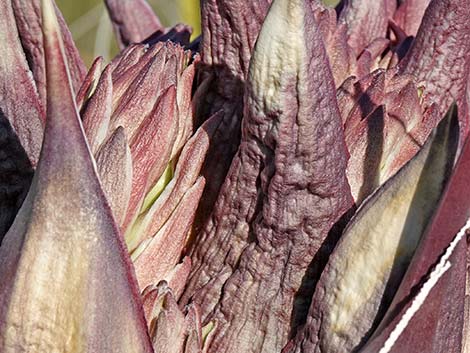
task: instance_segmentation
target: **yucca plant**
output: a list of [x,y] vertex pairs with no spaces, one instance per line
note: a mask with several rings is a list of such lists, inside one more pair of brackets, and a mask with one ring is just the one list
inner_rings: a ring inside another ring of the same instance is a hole
[[470,91],[470,4],[468,0],[348,0],[331,9],[314,0],[201,0],[202,37],[190,42],[191,29],[181,24],[165,29],[144,0],[105,1],[122,51],[108,64],[98,57],[87,72],[54,0],[0,0],[0,33],[3,45],[0,49],[0,352],[159,352],[163,353],[224,352],[381,352],[469,352],[469,258],[465,233],[470,226],[470,146],[468,142]]

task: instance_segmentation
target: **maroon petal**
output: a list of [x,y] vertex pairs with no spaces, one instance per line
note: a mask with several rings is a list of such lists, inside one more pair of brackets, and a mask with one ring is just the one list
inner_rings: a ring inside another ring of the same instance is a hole
[[190,258],[186,255],[181,262],[175,266],[173,270],[169,274],[165,275],[169,286],[172,290],[177,301],[183,292],[186,285],[187,280],[189,276],[192,264]]
[[[177,64],[183,55],[183,49],[172,44],[167,44],[168,46],[157,52],[155,56],[151,58],[147,64],[131,82],[120,99],[112,114],[111,123],[112,128],[119,126],[124,127],[130,139],[135,137],[139,127],[144,120],[153,109],[160,95],[172,85],[176,87],[178,80]],[[116,93],[113,99],[115,101],[119,94],[119,87],[117,84]],[[175,118],[179,117],[175,114]]]
[[[385,182],[416,154],[440,119],[440,115],[431,108],[424,112],[419,95],[419,90],[409,76],[403,75],[394,75],[394,69],[384,72],[378,71],[378,75],[373,75],[372,81],[366,90],[359,98],[351,110],[345,123],[346,142],[351,156],[348,166],[348,178],[354,199],[359,204],[373,191]],[[355,94],[354,89],[351,95]]]
[[130,251],[133,251],[140,242],[144,241],[153,236],[158,232],[172,214],[184,195],[194,184],[199,177],[201,168],[205,158],[211,137],[220,120],[220,116],[214,116],[203,124],[194,135],[187,143],[183,149],[176,165],[174,176],[165,189],[146,212],[140,215],[130,232],[132,232],[133,236],[126,235],[127,243]]
[[[386,316],[375,334],[375,338],[368,347],[369,351],[373,352],[381,347],[397,324],[401,319],[413,300],[417,288],[420,288],[427,275],[451,242],[470,216],[470,207],[468,201],[470,197],[468,185],[470,183],[468,169],[470,165],[470,145],[467,141],[457,162],[452,176],[449,181],[447,189],[431,223],[424,236]],[[429,296],[430,304],[424,303],[404,333],[404,340],[409,342],[411,351],[413,347],[425,347],[428,352],[440,351],[441,344],[449,344],[445,352],[459,352],[460,345],[459,336],[461,332],[462,316],[463,312],[460,308],[464,299],[465,282],[459,273],[463,269],[455,270],[458,272],[449,271],[436,286]],[[451,263],[456,262],[456,268],[461,266],[461,255],[457,249],[454,259]],[[455,307],[451,308],[454,303],[448,296],[454,298],[455,294]],[[426,333],[426,339],[420,333]],[[454,276],[456,282],[451,281]],[[427,315],[431,311],[436,313]],[[394,349],[401,348],[397,345]],[[414,340],[411,334],[415,336]]]
[[25,57],[17,30],[16,23],[10,1],[0,1],[0,12],[2,15],[0,19],[0,39],[2,43],[0,57],[0,76],[2,79],[0,85],[0,114],[8,120],[12,128],[29,158],[33,167],[36,166],[39,156],[43,134],[43,126],[45,119],[44,108],[37,93],[37,88],[32,76]]
[[112,21],[119,46],[122,49],[133,43],[138,43],[142,41],[158,30],[162,30],[163,28],[158,18],[145,0],[105,0],[105,3]]
[[40,352],[62,351],[117,352],[152,352],[133,269],[122,238],[116,225],[97,177],[93,160],[85,139],[75,103],[59,29],[52,2],[46,0],[42,2],[46,61],[47,95],[47,123],[41,157],[28,195],[0,250],[0,350],[5,353],[34,350]]
[[[362,120],[374,111],[377,107],[383,103],[386,93],[386,79],[385,71],[381,70],[378,70],[367,76],[370,78],[370,82],[367,83],[367,87],[361,87],[357,84],[351,90],[353,96],[358,97],[354,105],[350,111],[344,110],[343,117],[346,133],[354,129],[361,124]],[[345,109],[343,106],[339,109]],[[361,81],[357,83],[361,84]]]
[[202,329],[200,313],[199,308],[193,304],[188,306],[187,312],[185,320],[186,321],[187,337],[185,345],[184,353],[201,353],[202,351],[203,340],[202,335]]
[[337,90],[337,97],[338,105],[342,118],[343,124],[345,124],[351,111],[352,111],[358,101],[360,96],[362,93],[358,86],[356,77],[352,76],[343,82]]
[[183,198],[161,230],[150,239],[141,244],[140,248],[137,248],[133,255],[137,278],[141,289],[165,279],[171,272],[179,261],[189,233],[204,185],[204,180],[201,176],[191,189],[189,189]]
[[111,116],[112,104],[112,91],[111,68],[109,65],[103,72],[96,85],[96,87],[91,97],[86,101],[86,105],[82,110],[82,117],[84,129],[88,142],[93,153],[96,153],[98,149],[103,142],[107,135]]
[[199,60],[198,56],[196,63],[192,63],[187,67],[184,70],[179,78],[177,88],[177,97],[179,125],[178,130],[178,135],[175,142],[172,154],[173,157],[180,153],[182,148],[188,140],[193,132],[193,120],[194,116],[193,112],[192,95],[192,90],[195,73],[195,67]]
[[[150,69],[154,70],[159,67],[158,65],[162,66],[166,60],[166,50],[161,50],[165,46],[162,44],[158,44],[147,49],[142,45],[136,45],[128,48],[118,62],[111,62],[114,69],[112,74],[113,82],[113,112],[122,103],[121,100],[128,100],[130,94],[137,89],[140,82],[147,77],[147,74]],[[150,87],[154,86],[158,86],[154,76],[153,79],[154,81],[150,83]],[[148,76],[147,81],[153,77]],[[158,61],[156,58],[158,55]]]
[[96,161],[101,183],[106,195],[116,221],[120,224],[124,219],[131,195],[132,177],[132,161],[130,148],[127,142],[127,138],[123,127],[118,127],[103,144],[96,154]]
[[134,44],[130,45],[120,52],[120,54],[114,58],[111,62],[111,66],[113,66],[113,70],[112,74],[113,82],[117,80],[117,78],[123,75],[126,71],[135,69],[135,65],[140,62],[143,65],[135,72],[138,72],[146,63],[146,61],[141,62],[141,58],[145,55],[149,58],[152,51],[148,50],[158,47],[157,53],[162,46],[162,44],[158,46],[153,46],[149,48],[143,44]]
[[179,309],[172,291],[168,286],[166,282],[162,281],[157,285],[152,286],[145,290],[143,294],[146,311],[146,315],[153,340],[155,352],[168,353],[201,353],[205,340],[207,343],[207,333],[203,331],[201,324],[200,312],[197,306],[193,304],[188,305],[185,309],[186,315]]
[[[25,53],[36,84],[41,103],[45,106],[46,102],[46,85],[45,60],[43,42],[43,34],[41,30],[41,21],[40,0],[32,0],[28,1],[18,0],[11,0],[20,37],[23,49]],[[74,92],[78,92],[86,73],[86,68],[75,45],[72,36],[60,11],[54,2],[56,14],[57,15],[65,51],[73,88]]]
[[104,59],[100,56],[95,59],[92,64],[87,74],[83,80],[82,84],[76,96],[76,100],[79,111],[81,111],[84,103],[93,93],[95,89],[102,72]]
[[200,112],[199,119],[206,119],[216,113],[222,111],[225,115],[213,139],[204,168],[203,174],[207,181],[206,188],[200,207],[199,222],[204,222],[210,214],[218,194],[239,144],[240,138],[240,126],[243,108],[243,90],[252,51],[260,29],[269,7],[271,0],[248,1],[244,0],[210,0],[201,2],[201,23],[202,31],[200,77],[203,79],[211,75],[212,79],[207,93],[198,104],[205,108]]
[[355,51],[348,45],[347,25],[344,23],[337,23],[337,14],[335,10],[331,8],[328,8],[320,12],[317,11],[315,14],[324,38],[327,52],[335,81],[337,87],[345,81],[350,76],[357,73]]
[[122,225],[123,229],[127,228],[135,218],[140,209],[144,196],[159,178],[162,174],[166,167],[170,158],[173,144],[177,134],[176,101],[176,91],[173,85],[163,93],[151,114],[148,115],[142,123],[136,136],[130,143],[133,165],[133,173],[132,192],[125,221]]
[[428,106],[436,102],[441,117],[445,114],[454,100],[459,100],[465,86],[467,78],[467,69],[466,64],[469,59],[470,47],[470,7],[466,0],[432,0],[427,9],[417,35],[407,55],[399,65],[402,72],[414,75],[418,81],[425,84],[425,103]]
[[416,36],[426,9],[429,4],[431,0],[405,0],[400,3],[398,8],[393,17],[398,26],[405,31],[406,34],[412,36]]
[[446,119],[445,123],[439,128],[435,137],[404,167],[388,182],[368,199],[358,211],[346,229],[329,260],[316,287],[306,326],[295,339],[295,348],[287,349],[283,352],[316,352],[329,351],[343,353],[359,351],[375,329],[392,299],[412,258],[426,227],[438,204],[452,168],[457,145],[455,138],[458,132],[457,120]]
[[388,24],[388,11],[387,0],[363,0],[361,1],[347,0],[340,14],[340,21],[347,24],[348,32],[348,43],[353,49],[356,55],[358,55],[376,38],[385,38]]
[[204,321],[213,320],[220,324],[208,351],[213,352],[278,352],[287,341],[292,317],[299,313],[293,312],[294,300],[302,301],[304,297],[295,298],[303,280],[307,281],[319,273],[306,274],[308,266],[317,254],[331,226],[353,205],[345,175],[347,156],[335,94],[335,88],[321,36],[308,1],[292,0],[275,0],[263,25],[252,57],[245,95],[245,105],[241,144],[215,206],[213,214],[202,233],[196,237],[192,257],[194,268],[182,302],[192,297],[201,306]]
[[161,282],[157,288],[158,292],[153,305],[150,327],[150,333],[152,338],[154,350],[155,353],[182,353],[184,348],[184,343],[186,336],[186,326],[184,314],[182,312],[179,308],[173,295],[171,289],[168,288],[165,282]]

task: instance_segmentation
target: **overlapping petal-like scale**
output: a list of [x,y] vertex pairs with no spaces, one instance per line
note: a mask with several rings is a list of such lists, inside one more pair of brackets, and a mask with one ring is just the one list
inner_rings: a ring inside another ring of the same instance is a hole
[[151,206],[149,202],[144,201],[143,209],[146,211],[141,213],[136,221],[126,234],[127,241],[130,251],[134,250],[140,242],[147,240],[151,235],[156,233],[163,226],[183,197],[185,192],[191,188],[196,182],[203,164],[210,142],[210,138],[220,121],[220,116],[216,115],[205,123],[186,144],[182,151],[175,169],[174,176],[165,188]]
[[109,65],[100,76],[96,83],[96,88],[94,91],[92,96],[86,102],[86,106],[83,110],[82,117],[84,129],[86,135],[93,153],[97,153],[98,148],[102,145],[107,135],[109,127],[112,111],[112,106],[113,90],[111,72]]
[[[41,103],[44,107],[46,103],[46,91],[45,60],[43,44],[43,34],[41,28],[41,21],[40,0],[22,1],[24,0],[11,0],[22,46],[35,82]],[[59,24],[70,74],[73,89],[77,93],[86,72],[86,68],[73,41],[72,36],[60,11],[54,3],[56,14]]]
[[457,148],[458,125],[456,117],[449,116],[439,127],[435,135],[413,159],[366,201],[350,222],[331,256],[316,288],[306,325],[289,348],[284,352],[347,352],[358,351],[365,343],[379,323],[396,292],[427,226],[439,202],[453,165]]
[[47,94],[47,119],[45,137],[40,159],[29,193],[5,239],[0,249],[0,350],[5,353],[30,351],[59,352],[152,352],[151,343],[145,328],[145,322],[134,273],[123,241],[101,188],[92,157],[86,141],[74,101],[74,97],[53,5],[49,0],[42,1],[46,62]]
[[103,66],[104,61],[103,57],[97,57],[93,62],[88,72],[84,78],[82,83],[76,95],[76,101],[79,111],[81,111],[83,107],[84,102],[92,95],[100,77]]
[[190,231],[194,217],[204,186],[204,180],[201,176],[195,183],[185,194],[165,224],[153,237],[142,243],[135,251],[133,258],[138,281],[141,288],[145,288],[150,285],[158,282],[162,279],[167,279],[166,277],[176,266],[180,257]]
[[[100,77],[92,79],[96,70],[95,66],[84,84],[89,87],[81,91],[93,91],[84,102],[81,114],[83,118],[86,132],[95,153],[116,129],[123,127],[132,156],[133,183],[132,192],[123,225],[124,230],[132,223],[139,211],[145,196],[157,181],[172,158],[176,157],[192,132],[191,97],[181,91],[190,91],[194,74],[193,64],[187,67],[190,55],[179,47],[170,43],[159,43],[148,48],[144,45],[135,45],[128,48],[104,70]],[[96,81],[96,88],[92,87],[91,81]]]
[[170,86],[161,96],[154,109],[146,118],[142,123],[140,130],[130,142],[133,168],[133,178],[130,200],[123,226],[124,230],[133,222],[139,211],[145,196],[150,190],[154,184],[160,178],[171,159],[172,146],[175,141],[178,127],[176,116],[177,112],[176,101],[176,91],[174,86]]
[[164,276],[176,299],[179,299],[182,294],[185,287],[187,279],[188,279],[192,264],[189,256],[185,256],[182,261],[171,270],[171,272],[165,274]]
[[348,44],[347,25],[337,21],[337,14],[335,10],[329,8],[325,9],[321,7],[317,7],[315,13],[318,24],[322,33],[336,86],[340,86],[350,75],[354,75],[356,72],[357,64],[356,56],[352,47]]
[[335,95],[335,89],[323,42],[308,1],[294,0],[275,0],[263,25],[252,57],[245,95],[245,104],[241,144],[220,194],[212,216],[202,232],[196,238],[192,257],[194,268],[182,302],[191,298],[202,305],[203,320],[215,320],[220,324],[209,349],[213,352],[271,352],[282,349],[289,335],[291,315],[295,315],[294,294],[298,291],[305,276],[315,276],[319,274],[306,274],[309,263],[317,253],[330,228],[351,207],[352,201],[345,174],[347,157]]
[[[359,25],[355,28],[358,37],[364,39],[369,35],[368,46],[352,56],[350,52],[354,46],[345,42],[345,34],[343,28],[351,28],[345,19],[349,15],[360,24],[362,16],[375,7],[359,6],[362,2],[346,2],[346,6],[340,9],[340,23],[336,22],[336,12],[326,9],[315,13],[327,45],[327,50],[338,90],[338,99],[345,126],[346,140],[351,156],[348,168],[348,179],[351,185],[354,198],[359,203],[405,164],[420,148],[447,108],[447,104],[433,98],[433,95],[443,97],[443,90],[431,88],[423,75],[437,75],[440,69],[420,68],[413,68],[412,61],[422,66],[427,60],[424,56],[427,49],[418,43],[425,43],[426,39],[438,40],[450,47],[457,44],[464,48],[467,36],[454,34],[461,45],[446,36],[441,27],[435,27],[435,33],[430,33],[433,21],[440,22],[445,5],[431,4],[427,12],[429,19],[423,22],[423,27],[410,52],[404,60],[400,61],[409,46],[409,41],[399,25],[390,21],[389,34],[375,32],[370,29],[366,31]],[[442,70],[441,84],[453,82],[452,87],[459,95],[450,96],[446,100],[458,99],[461,112],[461,128],[464,135],[468,125],[465,115],[465,97],[463,93],[467,78],[465,63],[467,59],[456,50],[451,54],[455,57],[453,69]],[[445,14],[457,20],[451,25],[460,28],[454,33],[465,33],[465,26],[461,20],[467,7],[461,5],[458,10]],[[385,12],[393,14],[393,6],[389,6],[390,0],[374,4],[384,13],[379,18],[386,18]],[[409,7],[418,12],[427,4],[408,4],[402,3],[396,13]],[[436,59],[445,54],[441,50],[428,54]],[[450,80],[448,75],[460,76],[458,80]],[[378,68],[388,69],[386,72],[377,71],[368,73]],[[438,60],[451,64],[452,59]],[[389,69],[398,64],[401,69]]]
[[[113,68],[112,78],[113,76],[113,110],[115,110],[120,103],[122,105],[121,99],[129,99],[133,90],[129,90],[131,87],[136,88],[135,86],[147,76],[147,81],[153,80],[157,82],[145,82],[145,86],[158,86],[157,78],[147,74],[150,68],[154,69],[158,65],[151,66],[150,61],[153,61],[163,65],[166,59],[166,50],[162,51],[158,62],[155,58],[159,53],[162,48],[163,44],[158,44],[149,48],[144,45],[136,45],[128,48],[119,56],[110,63]],[[158,97],[151,97],[152,100]],[[139,116],[140,119],[144,118]]]
[[[469,163],[470,149],[468,141],[464,146],[455,167],[442,200],[420,244],[396,295],[385,317],[365,351],[369,353],[380,350],[397,326],[401,326],[402,332],[386,352],[414,351],[445,352],[461,352],[462,340],[466,339],[468,332],[461,332],[464,327],[465,285],[466,269],[465,239],[453,245],[454,251],[449,260],[451,265],[450,269],[439,277],[435,278],[436,272],[434,267],[447,250],[454,237],[465,224],[470,216],[470,208],[468,203]],[[434,278],[438,281],[430,289],[427,297],[420,301],[417,312],[410,318],[404,320],[405,313],[413,303],[418,290],[422,291],[424,284]]]
[[387,3],[391,3],[391,1],[383,0],[349,0],[345,2],[344,6],[341,10],[340,17],[340,21],[347,24],[348,43],[353,49],[356,55],[358,55],[377,38],[383,38],[386,34],[388,23],[388,17],[389,9]]
[[44,107],[37,93],[37,87],[30,70],[22,46],[17,28],[16,21],[10,1],[1,1],[0,3],[2,16],[0,22],[0,34],[2,43],[4,43],[0,57],[0,74],[2,78],[0,88],[0,103],[1,115],[7,119],[17,136],[20,142],[27,154],[33,166],[36,166],[39,156],[41,146],[43,131],[43,126],[45,119]]
[[132,189],[133,172],[132,167],[132,157],[130,148],[128,144],[124,128],[118,127],[108,139],[102,144],[95,157],[102,185],[107,197],[116,220],[120,223],[124,221],[128,207]]
[[404,30],[407,35],[412,36],[416,36],[423,17],[426,9],[429,4],[431,0],[405,0],[401,1],[393,17],[394,20],[400,28]]
[[186,261],[178,265],[190,233],[194,216],[205,183],[199,176],[209,144],[209,138],[220,122],[219,114],[202,125],[196,134],[190,139],[193,132],[192,86],[197,57],[190,63],[190,53],[179,46],[171,43],[157,43],[153,45],[138,44],[130,46],[98,75],[99,62],[95,63],[85,81],[80,94],[84,100],[81,112],[86,133],[95,156],[102,181],[115,216],[126,235],[126,241],[135,263],[141,290],[164,279],[177,286],[175,292],[181,293],[191,263]]
[[166,353],[205,353],[210,342],[213,334],[214,325],[211,323],[202,328],[199,310],[196,305],[189,305],[185,308],[184,312],[179,308],[172,291],[168,286],[166,282],[163,281],[157,285],[147,289],[143,294],[144,298],[144,305],[155,352]]
[[[454,100],[460,102],[468,79],[468,70],[470,59],[470,20],[470,7],[468,1],[464,0],[455,1],[447,0],[432,0],[427,8],[417,35],[407,55],[400,63],[400,70],[404,73],[415,75],[417,81],[425,85],[424,98],[426,107],[435,102],[441,115],[447,111]],[[469,121],[461,120],[461,131],[462,137],[466,137],[470,128]]]
[[[346,142],[351,156],[348,165],[348,178],[354,198],[358,204],[399,170],[408,160],[412,158],[423,145],[432,129],[436,126],[440,118],[434,106],[427,109],[423,107],[420,90],[410,76],[396,74],[396,69],[388,71],[377,71],[350,87],[346,87],[341,91],[343,106],[343,119],[345,128]],[[348,111],[347,106],[351,107]]]
[[185,317],[183,313],[180,309],[170,289],[163,282],[155,289],[158,291],[152,309],[149,328],[153,343],[155,353],[177,353],[184,352],[185,339],[186,333]]
[[388,13],[393,14],[395,8],[392,1],[374,1],[369,3],[365,1],[343,1],[341,10],[321,7],[315,7],[315,15],[324,39],[336,86],[340,87],[349,77],[355,76],[357,80],[363,79],[371,72],[379,68],[387,69],[396,66],[398,62],[406,52],[409,46],[409,39],[400,27],[390,21]]
[[43,106],[38,96],[36,84],[32,77],[21,43],[13,10],[10,1],[0,1],[0,39],[3,44],[0,49],[0,170],[0,242],[11,224],[28,190],[32,175],[32,170],[37,163],[41,146],[45,116]]
[[[177,69],[176,56],[171,56],[166,59],[164,55],[157,55],[152,58],[135,79],[126,89],[126,91],[119,98],[119,90],[115,90],[117,95],[113,101],[115,102],[112,115],[111,128],[119,126],[123,126],[128,133],[130,138],[134,138],[140,126],[145,126],[144,121],[152,112],[155,108],[156,101],[166,90],[170,96],[171,94],[174,105],[176,105],[176,82]],[[169,89],[172,85],[174,89]],[[116,103],[116,98],[120,99]]]

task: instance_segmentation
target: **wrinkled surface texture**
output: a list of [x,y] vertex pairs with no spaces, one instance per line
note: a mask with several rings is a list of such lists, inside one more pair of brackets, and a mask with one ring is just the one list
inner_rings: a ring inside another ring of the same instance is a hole
[[346,1],[346,4],[341,13],[340,21],[344,21],[347,25],[348,39],[348,43],[353,49],[358,56],[365,47],[371,43],[374,39],[384,37],[386,32],[388,23],[387,14],[387,0],[351,1]]
[[[53,0],[0,0],[0,250],[0,352],[227,353],[469,353],[470,253],[462,233],[454,237],[470,215],[470,145],[466,139],[470,126],[470,0],[343,0],[335,9],[318,0],[201,0],[202,37],[190,43],[191,27],[181,24],[165,29],[146,0],[104,0],[121,52],[109,63],[98,57],[87,74],[70,33]],[[437,124],[455,101],[460,111],[450,110],[455,125]]]
[[329,260],[316,288],[306,325],[297,336],[295,340],[295,348],[283,352],[349,352],[358,351],[371,335],[384,315],[398,287],[440,199],[452,167],[457,145],[458,126],[456,117],[447,119],[440,125],[435,137],[397,174],[364,203],[346,229]]
[[394,15],[394,19],[399,26],[404,30],[406,34],[416,36],[423,17],[425,11],[431,0],[405,0],[401,1]]
[[216,320],[219,326],[210,348],[211,352],[266,352],[281,351],[289,333],[294,297],[300,286],[309,264],[319,249],[330,228],[351,205],[352,201],[345,175],[346,156],[339,112],[336,105],[334,85],[323,45],[309,5],[304,1],[289,1],[281,0],[274,3],[262,28],[251,63],[245,94],[245,107],[240,148],[233,162],[212,215],[205,228],[196,240],[197,244],[192,256],[194,267],[186,293],[185,301],[191,298],[202,307],[203,320]]
[[239,145],[240,137],[240,129],[243,107],[243,90],[252,51],[260,29],[269,7],[271,0],[248,1],[242,0],[228,1],[202,0],[201,5],[201,21],[202,31],[200,75],[201,80],[209,80],[209,86],[203,90],[204,95],[196,99],[198,119],[205,119],[211,115],[220,111],[223,115],[221,123],[212,139],[207,160],[204,166],[203,174],[207,181],[206,188],[199,210],[198,223],[204,222],[210,213],[224,179]]
[[[433,0],[429,5],[425,13],[415,40],[407,55],[400,64],[401,71],[415,76],[419,82],[423,82],[425,86],[425,99],[429,104],[436,102],[441,116],[447,111],[454,100],[460,101],[468,78],[468,67],[470,48],[470,4],[468,0],[445,0],[439,1]],[[461,129],[464,137],[468,134],[469,125],[468,121],[463,121]]]

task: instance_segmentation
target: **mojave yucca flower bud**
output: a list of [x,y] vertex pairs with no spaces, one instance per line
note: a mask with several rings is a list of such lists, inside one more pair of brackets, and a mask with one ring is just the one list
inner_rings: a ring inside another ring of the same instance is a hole
[[0,351],[212,353],[264,352],[465,353],[469,348],[469,260],[465,235],[470,215],[470,146],[468,142],[470,91],[470,0],[345,0],[333,9],[316,0],[201,0],[202,37],[189,43],[191,29],[181,24],[165,29],[144,0],[105,0],[121,51],[109,64],[98,58],[86,72],[63,19],[51,0],[34,1],[1,0],[0,36],[5,40],[0,54],[0,232],[7,233],[0,247]]

